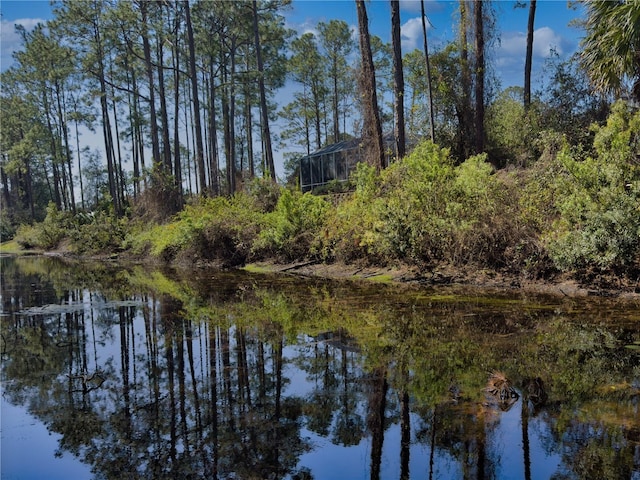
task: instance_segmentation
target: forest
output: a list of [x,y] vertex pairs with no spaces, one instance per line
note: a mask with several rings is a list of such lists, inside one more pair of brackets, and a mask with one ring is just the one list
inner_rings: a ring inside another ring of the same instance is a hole
[[[65,0],[54,3],[54,19],[29,31],[19,27],[24,49],[15,53],[15,65],[1,73],[0,173],[2,182],[0,236],[19,250],[60,251],[72,255],[116,255],[190,264],[214,264],[231,267],[262,260],[281,262],[311,261],[414,266],[429,272],[442,265],[498,271],[534,279],[548,279],[562,273],[590,283],[607,282],[639,288],[640,270],[640,3],[624,1],[584,1],[583,40],[571,59],[549,58],[544,86],[532,92],[531,67],[536,0],[514,4],[529,11],[523,87],[501,89],[489,51],[501,39],[495,23],[495,1],[458,1],[455,40],[430,51],[423,17],[424,47],[407,53],[401,49],[399,1],[390,0],[390,44],[368,33],[367,1],[347,4],[358,13],[357,36],[342,19],[318,23],[317,34],[290,32],[283,17],[291,0],[221,1]],[[333,182],[303,195],[298,183],[300,157],[329,144],[359,137],[365,156],[348,182]],[[274,153],[278,148],[285,152],[285,178],[276,178]],[[105,148],[83,147],[81,131],[100,136]],[[276,93],[286,85],[295,85],[289,104],[278,104]],[[383,143],[383,132],[394,132],[391,151]],[[276,134],[273,124],[287,125]]]

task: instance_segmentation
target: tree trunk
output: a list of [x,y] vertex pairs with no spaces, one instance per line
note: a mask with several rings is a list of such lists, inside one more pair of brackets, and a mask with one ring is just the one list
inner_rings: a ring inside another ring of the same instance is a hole
[[253,8],[253,23],[254,39],[258,72],[258,76],[260,99],[260,106],[262,118],[262,139],[264,143],[264,151],[266,166],[273,181],[276,181],[276,176],[271,139],[269,124],[268,109],[266,99],[266,95],[264,81],[264,69],[261,50],[261,46],[258,25],[257,1],[253,0],[252,4]]
[[[155,83],[154,78],[150,44],[148,36],[148,32],[146,28],[142,35],[143,45],[143,50],[149,90],[150,125],[153,160],[154,165],[162,160],[159,147],[159,137],[157,121],[157,117],[155,103]],[[148,22],[147,13],[147,8],[149,4],[145,1],[140,1],[140,6],[142,21],[145,28]]]
[[[84,211],[85,207],[84,190],[82,175],[81,152],[80,146],[79,129],[79,124],[78,120],[77,115],[74,118],[74,126],[76,143],[76,147],[78,167],[78,176],[80,191],[81,203],[81,207]],[[77,103],[74,98],[74,109],[77,113]]]
[[214,69],[214,59],[211,55],[210,62],[210,82],[209,109],[210,113],[209,117],[210,127],[209,125],[210,133],[209,137],[210,145],[210,167],[211,175],[210,182],[212,190],[212,195],[220,195],[219,174],[218,147],[216,114],[215,110],[216,92]]
[[477,0],[474,4],[475,42],[476,58],[475,101],[476,105],[475,112],[475,150],[477,154],[481,153],[484,149],[484,98],[485,64],[484,26],[483,11],[483,0]]
[[460,52],[462,91],[462,95],[457,108],[457,112],[459,124],[459,155],[463,158],[468,156],[470,152],[470,148],[469,144],[471,136],[472,125],[472,112],[470,96],[472,85],[471,70],[469,65],[468,44],[469,13],[468,13],[466,0],[460,0]]
[[11,209],[13,205],[9,189],[8,178],[5,172],[3,164],[0,164],[0,177],[3,191],[4,207],[8,209]]
[[532,61],[533,47],[534,27],[536,4],[536,0],[531,0],[528,19],[527,36],[526,50],[524,88],[524,106],[525,110],[529,109],[531,101],[531,79]]
[[360,88],[363,95],[363,99],[364,103],[363,107],[364,113],[363,138],[365,145],[365,153],[368,161],[379,169],[385,168],[385,163],[384,148],[380,118],[377,99],[375,75],[375,70],[373,62],[368,25],[368,18],[365,5],[363,0],[356,0],[359,29],[359,39],[362,63],[361,84]]
[[[411,437],[410,415],[409,394],[405,387],[400,393],[400,426],[401,434],[400,463],[401,469],[400,478],[403,480],[408,480],[410,477],[409,473]],[[404,373],[408,376],[408,372]]]
[[173,54],[174,82],[174,138],[173,142],[174,156],[173,161],[175,181],[180,197],[181,204],[183,200],[182,170],[181,159],[179,127],[180,105],[180,70],[179,55],[180,23],[178,14],[176,14],[174,29],[175,30]]
[[[227,190],[229,195],[233,195],[236,191],[236,127],[235,123],[236,113],[235,90],[236,56],[236,46],[235,39],[232,39],[229,57],[231,70],[226,77],[226,84],[227,84],[225,101],[226,107],[226,118],[223,107],[223,115],[225,134],[225,146],[227,153]],[[225,66],[225,74],[227,73]]]
[[386,404],[386,397],[388,389],[388,384],[386,378],[386,370],[382,367],[378,367],[371,375],[368,396],[368,410],[367,423],[371,436],[371,467],[370,476],[371,480],[380,480],[382,455],[384,438],[384,431]]
[[435,137],[434,114],[433,101],[431,77],[429,53],[428,52],[427,34],[426,25],[426,18],[424,4],[424,0],[421,0],[421,16],[423,33],[425,61],[426,65],[426,77],[428,92],[429,103],[430,129],[431,140],[435,143]]
[[322,145],[322,129],[321,125],[322,111],[322,96],[320,90],[319,79],[315,79],[312,88],[312,93],[314,108],[314,122],[316,138],[316,149],[320,149]]
[[394,133],[396,153],[397,159],[402,159],[405,155],[405,132],[404,109],[404,82],[401,43],[400,20],[400,8],[398,0],[391,0],[392,45],[393,49],[394,95]]
[[200,113],[200,107],[198,93],[198,86],[195,55],[195,48],[193,30],[191,20],[189,2],[188,0],[184,0],[186,25],[188,37],[189,57],[189,67],[191,79],[191,85],[193,96],[193,105],[194,109],[193,114],[194,118],[196,157],[196,162],[198,166],[198,170],[201,192],[202,194],[206,193],[206,181],[204,164],[203,147],[202,131]]
[[167,106],[165,91],[164,72],[164,51],[163,46],[164,38],[159,32],[157,35],[157,58],[158,82],[160,102],[160,116],[162,124],[162,143],[163,147],[162,152],[163,168],[167,173],[171,173],[173,169],[172,165],[170,141],[169,124]]
[[247,158],[250,178],[254,178],[255,175],[253,141],[253,131],[252,113],[251,92],[248,84],[245,84],[244,101],[245,99],[245,118],[246,126],[247,148]]
[[61,140],[64,145],[60,147],[64,149],[64,156],[66,163],[66,170],[63,165],[64,176],[68,178],[68,187],[70,208],[74,213],[76,210],[73,179],[72,166],[72,157],[69,142],[68,128],[66,120],[68,116],[65,106],[64,97],[64,93],[61,89],[58,80],[55,83],[55,90],[57,107],[57,111],[59,119]]
[[[125,204],[126,196],[126,187],[124,171],[122,163],[122,155],[120,143],[120,137],[118,123],[118,117],[117,113],[115,87],[112,86],[112,110],[114,118],[114,123],[115,137],[116,141],[114,147],[114,162],[115,162],[117,151],[117,165],[114,163],[114,167],[116,170],[115,178],[116,182],[115,188],[118,195],[118,202],[121,207]],[[110,69],[111,76],[113,77],[112,69]]]
[[233,180],[235,167],[235,159],[232,159],[232,142],[231,127],[232,119],[230,118],[229,95],[228,90],[230,89],[228,79],[228,75],[226,71],[226,65],[221,62],[222,70],[222,82],[224,86],[221,99],[222,105],[223,136],[224,138],[224,149],[227,167],[227,194],[230,195],[234,192]]
[[[131,104],[131,110],[132,118],[131,123],[133,147],[134,189],[134,195],[141,192],[140,183],[140,178],[145,167],[144,154],[144,146],[140,116],[140,97],[138,87],[138,83],[134,67],[128,66],[131,76],[132,93]],[[146,176],[142,181],[146,187]]]

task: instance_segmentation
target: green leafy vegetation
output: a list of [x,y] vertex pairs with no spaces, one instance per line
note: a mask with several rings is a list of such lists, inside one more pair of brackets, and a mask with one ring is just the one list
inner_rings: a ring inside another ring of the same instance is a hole
[[61,249],[81,254],[88,253],[111,253],[121,249],[125,234],[128,229],[128,223],[126,219],[119,218],[108,211],[98,211],[91,214],[80,213],[75,215],[70,212],[61,211],[52,203],[48,205],[46,217],[42,222],[31,225],[21,225],[16,232],[15,240],[20,247],[24,249],[54,250]]
[[634,278],[640,268],[640,166],[637,161],[640,150],[640,113],[621,102],[615,104],[606,124],[592,126],[592,145],[573,145],[550,132],[540,135],[543,154],[530,167],[496,171],[485,154],[473,156],[457,165],[448,150],[429,141],[418,144],[410,155],[379,172],[369,164],[360,164],[351,179],[353,190],[338,197],[316,195],[278,186],[268,180],[256,180],[234,196],[196,199],[164,224],[119,219],[107,209],[91,215],[59,211],[52,203],[43,222],[19,228],[15,239],[22,248],[55,249],[63,246],[76,253],[100,253],[124,250],[135,255],[148,255],[164,261],[211,262],[232,266],[264,258],[285,262],[312,260],[349,262],[360,261],[382,265],[396,263],[413,264],[428,270],[442,264],[497,270],[533,277],[543,277],[558,271],[584,275],[608,273]]
[[326,224],[326,215],[331,205],[321,197],[315,196],[308,193],[303,194],[299,191],[283,190],[278,202],[274,211],[265,215],[265,225],[256,244],[257,249],[267,253],[281,255],[288,260],[296,259],[317,252],[317,240],[320,229]]
[[[635,286],[640,275],[640,130],[637,56],[639,7],[637,3],[595,2],[576,15],[586,34],[573,58],[549,55],[534,92],[531,87],[535,2],[530,2],[524,86],[501,90],[491,51],[499,34],[495,2],[459,2],[454,17],[457,36],[436,48],[404,52],[395,34],[390,45],[368,32],[366,6],[358,1],[358,42],[343,19],[317,23],[315,33],[298,34],[285,28],[284,13],[290,2],[230,2],[211,0],[170,4],[147,2],[60,2],[53,8],[51,20],[30,30],[16,27],[23,44],[2,76],[0,148],[0,237],[31,251],[57,250],[80,255],[125,254],[176,263],[236,266],[259,260],[286,262],[323,261],[382,265],[410,265],[428,273],[443,266],[544,279],[563,271],[588,280],[621,278]],[[357,140],[360,164],[347,180],[339,167],[307,165],[315,177],[313,194],[299,192],[301,156],[346,140]],[[287,189],[275,183],[272,141],[277,138],[283,151]],[[99,131],[104,148],[90,148],[81,139],[83,129]],[[294,85],[289,105],[277,105],[275,93],[288,81]],[[282,120],[277,133],[269,127],[270,118]],[[391,21],[396,32],[400,15],[392,9]],[[394,131],[394,148],[384,133]],[[393,109],[384,101],[394,95]]]
[[557,157],[559,173],[555,178],[556,185],[553,187],[557,194],[554,203],[558,216],[550,227],[547,237],[550,253],[556,265],[563,270],[586,268],[613,269],[638,268],[640,261],[640,167],[638,163],[640,126],[640,114],[631,112],[622,102],[614,106],[605,127],[594,126],[594,154],[584,157],[566,145]]

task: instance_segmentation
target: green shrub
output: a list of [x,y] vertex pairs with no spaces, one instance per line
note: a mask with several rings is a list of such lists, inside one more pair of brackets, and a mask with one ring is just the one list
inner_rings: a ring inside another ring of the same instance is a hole
[[108,253],[121,250],[128,230],[128,222],[126,218],[119,219],[111,213],[102,211],[97,211],[90,215],[84,214],[80,214],[76,215],[77,226],[75,230],[75,234],[70,240],[76,252],[81,253]]
[[265,225],[256,244],[256,251],[269,252],[281,255],[288,260],[303,258],[310,254],[314,254],[318,249],[317,238],[327,218],[327,213],[332,206],[321,197],[307,193],[303,194],[299,191],[285,189],[281,194],[274,211],[265,216]]
[[519,220],[517,193],[512,190],[515,183],[512,177],[495,175],[485,155],[472,157],[456,167],[447,149],[442,149],[428,141],[417,146],[413,152],[378,175],[373,168],[361,164],[352,180],[357,188],[350,199],[339,204],[331,214],[323,233],[323,253],[325,258],[349,261],[363,258],[375,263],[408,262],[427,268],[443,261],[466,266],[470,263],[491,267],[520,267],[538,254],[538,244],[532,237],[532,229]]
[[134,252],[142,254],[147,251],[152,255],[167,261],[172,260],[178,256],[189,258],[193,261],[202,260],[218,260],[226,264],[238,264],[244,262],[249,255],[254,241],[260,230],[264,215],[257,206],[255,196],[239,193],[232,198],[220,197],[201,199],[187,206],[175,216],[173,221],[164,225],[155,225],[150,228],[139,231],[127,239],[128,245]]
[[265,222],[264,203],[259,202],[256,205],[256,198],[239,192],[230,199],[218,198],[211,200],[212,208],[206,226],[194,245],[196,255],[208,260],[216,260],[227,266],[241,265],[251,258],[253,247]]
[[353,186],[350,182],[346,181],[340,181],[334,179],[324,185],[315,188],[312,192],[316,195],[336,194],[348,192],[352,190]]
[[47,208],[47,213],[44,221],[33,225],[24,225],[19,227],[16,233],[16,240],[20,246],[26,249],[35,248],[46,250],[52,250],[58,247],[64,238],[70,238],[77,233],[77,226],[72,214],[69,212],[60,211],[54,203],[50,203]]
[[373,203],[377,218],[374,224],[375,230],[369,234],[368,241],[370,248],[378,250],[378,255],[392,259],[402,259],[422,264],[441,259],[447,242],[447,232],[450,226],[446,222],[447,201],[454,177],[454,164],[447,149],[442,149],[430,142],[425,142],[418,145],[410,155],[390,166],[381,176],[381,195]]
[[536,156],[535,141],[539,131],[539,119],[540,115],[536,103],[531,104],[529,110],[525,111],[523,104],[523,89],[519,87],[510,87],[502,92],[488,109],[486,117],[486,128],[488,149],[493,163],[500,167],[510,165],[525,166],[530,164]]
[[266,213],[273,211],[276,206],[282,190],[282,187],[279,186],[269,178],[265,178],[255,177],[248,182],[245,187],[246,193],[253,202],[256,210]]
[[40,248],[41,243],[39,239],[40,230],[37,226],[25,224],[18,226],[16,231],[15,238],[16,242],[24,249],[30,250],[28,249]]
[[582,158],[566,147],[557,157],[562,170],[562,174],[557,176],[554,188],[556,195],[554,203],[558,216],[546,236],[551,256],[559,268],[564,270],[598,268],[598,269],[640,268],[640,165],[638,161],[640,154],[640,111],[633,112],[621,101],[614,105],[605,127],[592,127],[595,132],[594,145],[596,155]]
[[375,258],[375,252],[369,248],[371,241],[370,234],[374,229],[374,224],[377,220],[372,207],[375,200],[379,194],[380,180],[375,168],[365,163],[359,163],[349,182],[354,186],[354,192],[348,200],[339,203],[336,208],[328,211],[326,221],[320,235],[320,255],[327,261],[337,260],[349,263],[358,259],[366,258],[370,261],[382,262],[383,259]]

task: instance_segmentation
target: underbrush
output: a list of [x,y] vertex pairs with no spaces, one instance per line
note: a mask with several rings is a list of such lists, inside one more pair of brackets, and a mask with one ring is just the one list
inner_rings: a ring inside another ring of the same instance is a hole
[[267,180],[256,180],[232,197],[203,198],[194,200],[164,224],[119,220],[107,212],[74,216],[50,206],[45,220],[39,224],[19,228],[15,239],[24,247],[52,249],[65,240],[78,252],[127,250],[135,255],[149,255],[165,261],[211,262],[232,266],[259,259],[271,259],[288,262],[309,259],[322,261],[359,262],[382,265],[404,262],[427,270],[439,264],[498,270],[540,279],[560,271],[585,275],[604,272],[632,277],[640,272],[640,114],[621,103],[615,104],[606,125],[594,127],[593,145],[570,145],[556,132],[543,132],[538,141],[544,155],[530,166],[495,172],[485,155],[474,156],[457,165],[447,151],[428,141],[418,145],[411,154],[380,172],[362,162],[351,177],[352,191],[331,199],[280,187]]
[[200,260],[210,261],[217,260],[226,264],[234,265],[243,263],[248,256],[259,231],[264,213],[259,210],[251,197],[242,192],[231,198],[220,197],[199,199],[192,204],[188,205],[167,224],[157,224],[150,227],[139,229],[127,238],[126,245],[136,255],[148,254],[166,261],[189,258],[193,262]]
[[212,261],[228,266],[240,265],[252,256],[258,236],[265,223],[265,218],[275,209],[282,190],[269,180],[256,179],[247,185],[245,191],[239,192],[233,197],[197,198],[165,224],[142,225],[138,223],[126,240],[125,247],[137,255],[150,255],[168,262],[176,260],[184,262]]
[[254,253],[259,256],[267,256],[281,258],[286,261],[290,261],[311,256],[318,256],[319,250],[319,244],[318,235],[327,222],[328,214],[332,207],[324,198],[310,194],[284,189],[274,210],[264,216],[264,224],[255,244]]
[[472,157],[456,167],[447,150],[427,142],[420,145],[406,158],[393,164],[379,175],[371,167],[360,165],[355,176],[356,189],[351,199],[337,206],[325,228],[323,237],[325,258],[350,262],[364,257],[378,263],[407,262],[427,268],[443,262],[455,265],[475,265],[491,268],[521,268],[528,260],[522,252],[534,242],[528,237],[532,230],[519,221],[513,181],[496,176],[484,155]]
[[[614,105],[606,125],[591,127],[594,131],[593,154],[585,154],[581,148],[565,144],[560,151],[552,160],[534,167],[528,186],[530,195],[523,197],[529,202],[528,207],[538,202],[534,208],[541,212],[539,224],[540,237],[547,247],[554,264],[560,270],[582,273],[607,272],[637,276],[640,271],[640,111],[631,111],[623,102]],[[546,166],[546,173],[540,170]]]
[[66,249],[79,254],[110,253],[122,250],[122,243],[128,230],[128,220],[120,219],[108,211],[98,211],[90,213],[80,212],[75,214],[59,210],[52,202],[47,208],[47,213],[43,222],[30,225],[23,225],[18,228],[14,240],[24,249],[56,250],[64,244]]

